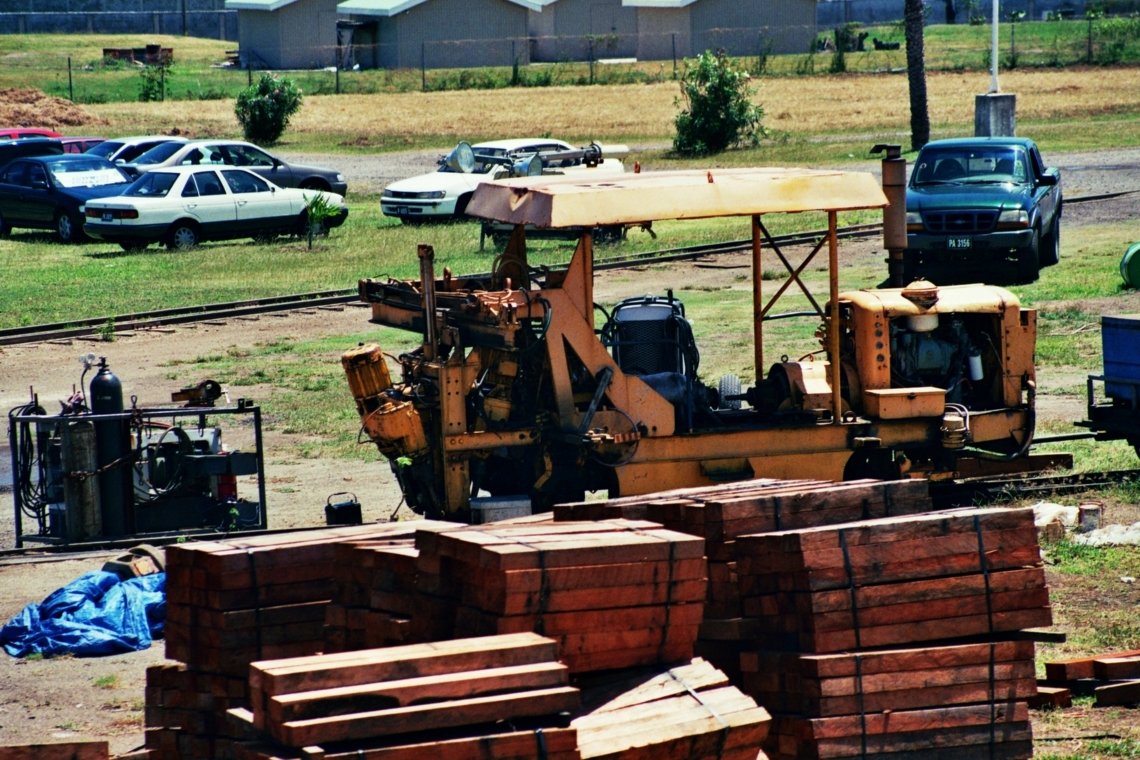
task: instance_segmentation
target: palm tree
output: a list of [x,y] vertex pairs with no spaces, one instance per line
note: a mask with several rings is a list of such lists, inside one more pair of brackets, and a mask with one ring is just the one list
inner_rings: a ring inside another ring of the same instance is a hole
[[912,150],[919,150],[930,140],[930,126],[925,76],[924,49],[924,0],[905,0],[904,13],[906,48],[911,119],[911,134]]

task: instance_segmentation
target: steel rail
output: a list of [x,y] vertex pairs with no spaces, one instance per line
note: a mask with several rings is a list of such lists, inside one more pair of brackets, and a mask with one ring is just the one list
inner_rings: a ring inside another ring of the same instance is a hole
[[[358,291],[354,289],[329,290],[202,305],[196,305],[109,316],[86,318],[54,323],[6,328],[0,328],[0,345],[15,345],[94,336],[109,330],[118,333],[157,328],[170,325],[229,319],[281,311],[291,311],[348,304],[358,299]],[[595,270],[607,270],[688,260],[739,251],[751,247],[750,239],[703,244],[597,259],[594,266]],[[773,236],[772,241],[781,246],[814,243],[827,230],[813,230],[804,232]],[[873,236],[881,230],[881,223],[869,223],[839,228],[838,236],[846,239]],[[1140,189],[1066,199],[1064,203],[1077,203],[1107,200],[1140,191]],[[459,279],[475,279],[490,276],[485,273],[464,276]],[[558,266],[550,266],[546,271],[557,270]]]

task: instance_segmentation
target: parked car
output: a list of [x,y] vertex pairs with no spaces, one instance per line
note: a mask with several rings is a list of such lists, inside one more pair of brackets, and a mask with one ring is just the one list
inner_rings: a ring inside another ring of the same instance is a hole
[[0,141],[0,169],[14,159],[30,156],[57,155],[64,153],[64,147],[60,140],[54,138],[36,137],[28,137],[28,138],[12,139]]
[[248,142],[229,140],[198,140],[179,145],[158,145],[125,165],[124,169],[135,176],[155,168],[164,167],[198,165],[227,165],[247,168],[280,187],[330,191],[343,196],[347,190],[347,184],[342,173],[334,169],[289,163]]
[[906,194],[907,248],[904,253],[904,277],[908,282],[923,276],[939,284],[1008,281],[1024,283],[1037,280],[1040,268],[1059,263],[1062,208],[1062,193],[1060,169],[1046,167],[1037,145],[1031,139],[1015,137],[979,137],[932,141],[922,148],[914,162]]
[[52,138],[59,138],[63,136],[56,131],[44,128],[12,127],[0,128],[0,140],[24,139],[29,138],[43,137]]
[[335,210],[334,215],[321,220],[326,229],[342,225],[349,211],[342,195],[322,191],[280,187],[244,168],[221,166],[187,166],[155,169],[144,173],[118,196],[87,204],[85,230],[90,236],[118,244],[125,250],[139,250],[155,242],[163,242],[171,249],[189,249],[206,240],[221,240],[248,237],[260,240],[283,234],[302,234],[308,232],[310,221],[309,207],[316,196],[322,196]]
[[[559,173],[590,170],[602,175],[624,173],[624,166],[619,156],[629,151],[623,146],[602,146],[595,144],[579,150],[564,141],[545,138],[519,138],[493,141],[475,144],[460,143],[455,150],[439,159],[439,167],[436,171],[391,183],[382,191],[381,210],[383,214],[408,222],[454,219],[464,217],[467,205],[476,187],[485,181],[526,172]],[[537,155],[541,163],[537,166],[525,163]]]
[[130,186],[130,178],[117,167],[105,159],[84,154],[62,154],[20,158],[10,162],[0,170],[0,234],[7,234],[13,227],[52,229],[61,242],[70,243],[83,239],[84,205],[93,199],[118,194]]
[[85,153],[95,146],[105,141],[107,138],[94,136],[64,136],[59,138],[64,148],[64,152],[69,153]]
[[162,143],[172,143],[183,144],[188,142],[188,138],[166,135],[142,135],[108,139],[90,148],[88,153],[106,158],[113,162],[122,164],[132,161],[144,152]]

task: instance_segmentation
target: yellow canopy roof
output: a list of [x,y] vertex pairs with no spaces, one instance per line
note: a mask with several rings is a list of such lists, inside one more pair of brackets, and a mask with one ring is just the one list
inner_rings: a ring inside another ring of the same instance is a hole
[[837,211],[884,207],[889,204],[878,182],[871,173],[793,168],[742,168],[631,173],[595,178],[564,175],[550,175],[499,180],[480,184],[467,208],[467,214],[510,224],[525,224],[543,228],[588,227],[667,220],[750,215],[776,212]]

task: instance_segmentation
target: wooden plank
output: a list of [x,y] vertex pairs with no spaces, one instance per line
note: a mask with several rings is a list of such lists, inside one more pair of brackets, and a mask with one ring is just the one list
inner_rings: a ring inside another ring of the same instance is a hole
[[480,724],[504,719],[551,715],[575,710],[579,703],[579,691],[571,687],[552,688],[388,709],[275,724],[269,724],[270,734],[274,739],[294,747],[338,741],[352,741],[386,735],[404,734],[436,728]]
[[[435,674],[427,676],[277,695],[267,701],[268,719],[281,722],[384,709],[421,702],[475,697],[495,692],[520,691],[566,685],[570,679],[566,666],[556,661],[515,666]],[[255,702],[255,717],[259,707]]]
[[1068,659],[1049,661],[1045,662],[1046,680],[1056,684],[1094,677],[1094,660],[1101,659],[1127,658],[1140,656],[1140,649],[1134,649]]
[[[314,745],[304,748],[306,758],[329,760],[423,760],[426,756],[442,760],[532,760],[538,757],[545,757],[549,760],[578,760],[576,729],[571,728],[544,727],[535,729],[496,733],[482,731],[470,736],[431,738],[393,745],[362,742],[345,749],[343,744],[326,747]],[[268,745],[254,745],[243,748],[246,754],[237,756],[242,760],[295,760],[297,753],[289,752],[284,758],[280,750]]]
[[1106,680],[1123,680],[1140,679],[1140,655],[1121,657],[1099,657],[1093,660],[1093,673],[1095,678]]
[[1140,679],[1129,680],[1111,683],[1094,688],[1095,703],[1097,707],[1107,706],[1140,704]]
[[893,733],[909,733],[965,726],[988,725],[992,722],[1001,724],[1015,722],[1023,723],[1029,720],[1028,708],[1025,702],[1005,702],[993,704],[983,704],[871,713],[863,715],[848,715],[823,718],[780,717],[781,730],[789,728],[797,735],[814,740],[865,735],[872,736]]
[[331,687],[358,685],[403,677],[424,676],[479,667],[517,665],[552,661],[556,659],[555,641],[533,633],[516,633],[499,636],[459,639],[280,660],[255,662],[250,664],[250,684],[270,696]]
[[107,760],[109,756],[109,743],[105,741],[77,741],[75,742],[61,742],[11,745],[0,747],[0,760]]
[[1029,707],[1034,709],[1047,708],[1061,709],[1071,707],[1073,703],[1070,689],[1063,687],[1050,686],[1039,682],[1036,696],[1029,698],[1028,703]]

